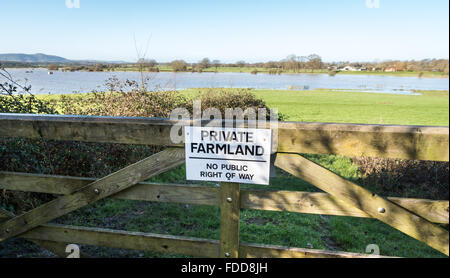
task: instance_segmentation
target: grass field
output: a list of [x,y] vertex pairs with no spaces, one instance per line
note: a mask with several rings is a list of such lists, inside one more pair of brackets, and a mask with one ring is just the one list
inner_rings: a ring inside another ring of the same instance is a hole
[[[241,242],[269,244],[298,247],[306,247],[311,245],[316,249],[337,250],[364,253],[367,245],[378,244],[382,255],[409,257],[446,257],[437,251],[376,220],[346,217],[311,215],[282,212],[270,212],[243,210],[241,214],[240,227],[240,238]],[[432,125],[449,126],[449,92],[425,91],[419,96],[413,96],[321,90],[307,91],[276,91],[258,90],[254,93],[265,101],[271,107],[275,107],[292,121],[365,123],[385,124]],[[136,231],[219,239],[219,209],[215,207],[188,205],[149,203],[132,201],[104,200],[57,220],[60,223]],[[352,163],[351,158],[323,155],[307,155],[311,160],[350,180],[363,184],[358,167]],[[318,191],[316,188],[281,171],[277,171],[269,186],[253,186],[243,185],[242,188],[254,188],[268,190]],[[95,256],[106,256],[179,257],[174,255],[123,251],[106,248],[83,246],[81,250],[87,250]],[[151,179],[151,181],[185,183],[184,166]],[[378,184],[364,184],[365,187],[377,193],[384,195],[391,193],[379,191]],[[427,197],[427,192],[407,192],[404,197]],[[193,97],[204,89],[191,89],[180,93]],[[57,98],[57,96],[38,96],[44,98]]]
[[[255,94],[266,102],[270,108],[278,108],[279,112],[285,115],[289,121],[319,122],[355,123],[374,124],[426,125],[449,126],[449,96],[448,91],[417,91],[422,95],[402,95],[371,93],[363,93],[355,91],[339,91],[323,90],[301,91],[277,90],[254,90]],[[190,89],[182,92],[192,97],[206,89]]]

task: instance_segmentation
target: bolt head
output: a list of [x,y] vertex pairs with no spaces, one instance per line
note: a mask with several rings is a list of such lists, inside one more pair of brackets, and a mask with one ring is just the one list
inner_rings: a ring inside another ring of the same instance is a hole
[[381,206],[378,210],[379,213],[385,213],[386,212],[385,208],[381,208]]
[[94,192],[95,194],[99,194],[100,193],[99,189],[94,189]]
[[225,257],[230,257],[230,253],[226,252],[228,253],[225,253]]
[[232,202],[232,198],[228,197],[230,198],[227,198],[227,202],[230,203]]

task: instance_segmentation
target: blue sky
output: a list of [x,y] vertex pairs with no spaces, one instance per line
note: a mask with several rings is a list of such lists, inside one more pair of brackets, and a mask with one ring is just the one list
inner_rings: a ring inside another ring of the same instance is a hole
[[149,39],[147,58],[154,58],[161,62],[182,59],[195,62],[204,57],[229,62],[244,60],[251,62],[283,59],[289,54],[306,55],[317,52],[326,61],[367,61],[396,59],[448,58],[449,46],[449,0],[379,0],[379,8],[368,8],[365,0],[167,0],[163,1],[123,0],[80,0],[80,8],[66,8],[66,0],[0,0],[1,23],[0,32],[0,53],[43,53],[57,55],[71,59],[136,60],[135,37],[139,48],[145,49]]

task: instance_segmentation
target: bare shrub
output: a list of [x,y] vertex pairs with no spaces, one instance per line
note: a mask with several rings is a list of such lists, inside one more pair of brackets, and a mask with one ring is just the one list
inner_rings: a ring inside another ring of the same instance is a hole
[[176,60],[171,63],[172,69],[175,72],[179,72],[186,71],[187,69],[187,63],[185,61],[181,60]]
[[[236,89],[218,88],[213,89],[207,89],[202,91],[196,99],[200,100],[202,105],[202,110],[210,108],[216,108],[221,111],[223,118],[225,115],[225,109],[230,108],[240,108],[244,110],[248,108],[252,108],[256,111],[260,108],[265,108],[267,112],[267,119],[270,119],[269,110],[270,109],[262,99],[256,97],[251,89]],[[192,114],[193,98],[186,103],[186,107]],[[280,121],[284,119],[284,115],[279,114]]]
[[332,71],[328,71],[328,75],[331,76],[335,76],[337,73],[337,71],[336,71],[330,70]]

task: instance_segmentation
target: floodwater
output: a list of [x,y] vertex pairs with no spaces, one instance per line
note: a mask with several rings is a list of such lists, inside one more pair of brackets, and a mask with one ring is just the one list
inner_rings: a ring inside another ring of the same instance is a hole
[[[233,88],[273,89],[282,90],[289,89],[302,90],[324,88],[322,89],[357,90],[363,92],[403,94],[415,94],[411,90],[449,90],[449,78],[427,78],[374,75],[359,75],[346,74],[331,76],[324,74],[285,74],[277,75],[261,74],[253,75],[249,73],[179,73],[162,72],[158,73],[145,73],[146,77],[151,78],[149,89],[161,89],[180,90],[190,88],[216,88],[220,87]],[[94,90],[101,91],[108,90],[105,85],[105,80],[114,76],[121,80],[140,80],[140,73],[136,72],[67,72],[55,71],[50,75],[46,69],[8,69],[8,71],[15,79],[32,86],[32,94],[57,94],[86,93]],[[0,76],[0,82],[4,81]]]

